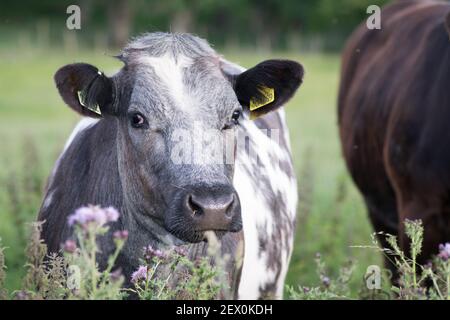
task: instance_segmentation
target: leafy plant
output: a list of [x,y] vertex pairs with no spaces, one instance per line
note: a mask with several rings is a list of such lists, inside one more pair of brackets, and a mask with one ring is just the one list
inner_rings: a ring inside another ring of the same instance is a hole
[[119,253],[122,248],[127,236],[127,232],[121,231],[114,234],[115,250],[109,259],[105,270],[100,271],[96,259],[96,255],[99,249],[97,245],[97,239],[108,231],[107,223],[117,220],[118,212],[111,208],[103,208],[91,206],[78,209],[70,218],[69,222],[75,229],[75,233],[78,243],[73,240],[67,240],[64,245],[64,253],[52,253],[47,256],[47,247],[40,238],[42,223],[33,223],[29,243],[26,250],[27,262],[25,266],[27,272],[23,282],[23,288],[13,293],[15,299],[31,299],[35,300],[46,299],[120,299],[125,295],[121,288],[124,279],[120,274],[111,271]]
[[[42,223],[32,223],[30,237],[26,251],[27,261],[25,265],[26,272],[21,290],[11,293],[14,299],[122,299],[129,296],[143,300],[186,299],[202,299],[230,298],[230,288],[225,285],[227,275],[224,270],[229,258],[221,256],[220,244],[213,233],[208,233],[208,255],[194,259],[188,256],[188,249],[184,247],[175,247],[161,250],[148,246],[144,249],[140,267],[131,275],[132,288],[122,288],[125,280],[119,269],[113,270],[118,256],[128,236],[128,232],[124,230],[114,232],[112,236],[114,247],[106,263],[106,267],[100,268],[97,258],[100,237],[109,236],[108,223],[117,221],[119,214],[114,208],[103,208],[96,206],[87,206],[79,209],[69,217],[69,225],[74,228],[74,239],[66,240],[60,253],[47,254],[47,248],[40,237]],[[384,298],[406,300],[428,299],[433,300],[450,300],[450,243],[439,245],[439,253],[427,265],[420,265],[417,258],[421,252],[424,230],[421,221],[405,221],[405,233],[410,241],[409,252],[405,254],[394,235],[384,234],[390,248],[380,248],[374,234],[373,245],[357,247],[378,250],[392,258],[399,271],[400,276],[397,284],[390,287]],[[356,266],[353,261],[348,261],[335,275],[331,275],[320,254],[317,254],[315,260],[319,284],[311,287],[303,286],[287,287],[288,299],[320,300],[325,299],[347,299],[351,297],[350,283]],[[0,300],[9,298],[7,291],[3,288],[6,276],[4,248],[0,246]],[[360,298],[381,298],[377,289],[368,295],[360,291]]]
[[119,214],[114,208],[101,208],[97,206],[90,206],[78,209],[73,215],[69,217],[69,224],[75,228],[74,232],[77,242],[73,240],[67,240],[64,245],[64,258],[68,265],[68,280],[67,284],[68,290],[68,299],[87,299],[92,300],[103,299],[101,300],[121,299],[126,295],[122,290],[122,286],[124,279],[119,270],[112,271],[118,256],[128,236],[128,231],[118,231],[114,233],[113,238],[115,246],[114,252],[109,256],[105,270],[100,270],[97,260],[97,254],[100,250],[97,243],[98,238],[105,235],[108,231],[107,223],[117,221]]
[[8,295],[6,289],[4,289],[4,285],[6,277],[6,267],[5,262],[4,249],[6,249],[1,246],[1,237],[0,240],[0,300],[6,300]]
[[[222,265],[227,261],[219,256],[219,242],[215,238],[210,238],[209,255],[193,260],[188,258],[186,248],[176,247],[166,251],[157,250],[149,246],[145,248],[141,267],[132,275],[133,289],[123,289],[124,278],[119,269],[113,270],[118,256],[128,236],[128,231],[115,231],[112,237],[115,246],[104,268],[100,269],[96,256],[100,250],[98,239],[107,235],[109,228],[107,224],[118,219],[119,213],[113,208],[103,208],[96,206],[80,207],[69,219],[68,224],[74,228],[74,239],[70,239],[65,242],[61,252],[47,255],[47,247],[41,238],[42,223],[32,223],[31,234],[26,251],[27,261],[25,265],[26,273],[21,290],[13,292],[13,298],[24,300],[59,299],[123,299],[131,293],[141,300],[184,299],[213,299],[230,290],[223,285]],[[2,287],[6,275],[3,250],[0,246],[0,299],[7,299],[7,293]],[[210,258],[215,257],[215,266],[211,264]]]
[[217,246],[218,242],[210,239],[209,256],[202,257],[192,260],[187,257],[187,250],[182,247],[173,248],[165,252],[154,248],[150,246],[144,249],[144,257],[142,264],[132,276],[132,280],[134,287],[131,291],[143,300],[177,299],[192,300],[208,300],[218,298],[222,290],[225,297],[229,289],[224,286],[223,271],[223,267],[224,259],[215,259],[216,265],[211,264],[210,257],[221,248]]
[[17,299],[46,299],[47,286],[49,282],[48,275],[48,270],[45,261],[47,250],[47,246],[42,241],[40,237],[42,227],[42,223],[33,223],[31,226],[31,232],[29,242],[26,249],[27,263],[24,265],[27,271],[23,283],[23,289],[14,293]]
[[[386,235],[387,241],[392,249],[384,249],[384,252],[394,256],[394,262],[399,271],[400,277],[397,286],[392,286],[391,290],[396,294],[398,299],[405,300],[421,300],[426,299],[445,300],[450,298],[449,292],[450,284],[450,263],[448,258],[450,257],[450,244],[440,245],[440,254],[436,257],[425,266],[417,263],[417,259],[422,250],[423,237],[424,229],[420,220],[411,221],[406,219],[405,224],[405,232],[410,242],[410,251],[408,255],[400,249],[396,237],[392,235]],[[431,280],[432,286],[428,285]]]
[[320,281],[320,285],[315,287],[298,286],[298,289],[291,286],[286,287],[289,299],[298,300],[319,300],[342,299],[347,299],[350,295],[349,283],[352,277],[355,267],[355,263],[352,261],[348,261],[346,265],[340,268],[338,275],[334,278],[328,275],[326,265],[320,254],[316,254],[315,260],[317,273]]
[[[424,229],[420,220],[413,221],[405,220],[405,233],[410,241],[410,250],[407,254],[401,249],[396,236],[380,233],[385,236],[390,248],[380,248],[374,233],[372,237],[373,245],[356,247],[380,251],[388,257],[392,257],[400,275],[397,285],[392,285],[387,293],[379,289],[371,289],[370,297],[401,300],[450,300],[450,243],[441,244],[439,248],[440,253],[426,265],[421,265],[417,262],[422,248]],[[325,265],[319,254],[316,258],[317,271],[320,281],[320,285],[311,288],[303,286],[297,288],[287,287],[289,299],[305,299],[309,300],[334,299],[347,299],[351,293],[348,285],[354,270],[354,264],[350,263],[341,269],[337,278],[333,281],[327,274]],[[360,298],[367,298],[365,293],[360,292]],[[368,292],[367,288],[363,291]]]

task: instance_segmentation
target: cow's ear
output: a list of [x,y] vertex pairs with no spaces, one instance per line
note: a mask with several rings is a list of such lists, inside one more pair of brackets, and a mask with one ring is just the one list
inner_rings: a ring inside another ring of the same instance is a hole
[[113,84],[111,79],[106,76],[95,67],[89,64],[81,63],[77,63],[64,66],[57,71],[54,77],[55,82],[61,96],[67,105],[82,115],[93,117],[102,117],[103,114],[113,114]]
[[254,67],[234,76],[232,80],[237,97],[242,106],[250,112],[250,117],[253,119],[277,109],[288,101],[295,93],[303,81],[304,70],[301,64],[290,60],[267,60],[260,63]]

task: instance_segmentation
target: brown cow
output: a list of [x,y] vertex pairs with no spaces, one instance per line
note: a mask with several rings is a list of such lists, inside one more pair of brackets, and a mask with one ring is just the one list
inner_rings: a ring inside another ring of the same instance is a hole
[[[423,263],[429,259],[431,254],[436,253],[439,244],[450,241],[450,23],[450,4],[436,1],[398,1],[384,8],[381,15],[382,30],[369,30],[364,23],[352,35],[344,50],[338,114],[343,153],[350,172],[366,203],[371,221],[376,231],[383,231],[399,236],[401,247],[408,251],[408,242],[403,229],[403,220],[422,219],[425,230],[423,250],[419,262]],[[388,264],[395,276],[395,268]]]

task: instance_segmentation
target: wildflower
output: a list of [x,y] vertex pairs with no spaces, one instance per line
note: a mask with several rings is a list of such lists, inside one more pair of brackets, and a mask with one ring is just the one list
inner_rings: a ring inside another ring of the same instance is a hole
[[176,247],[175,246],[174,251],[177,255],[185,257],[188,253],[186,248],[182,247]]
[[30,296],[26,291],[22,290],[17,292],[16,291],[15,298],[17,300],[26,300],[30,299]]
[[322,284],[326,287],[329,287],[330,286],[330,282],[331,282],[329,277],[325,276],[321,277]]
[[308,294],[310,292],[310,288],[308,287],[303,287],[303,290],[304,294]]
[[76,242],[72,240],[66,240],[63,247],[64,251],[71,254],[75,252],[77,248]]
[[110,274],[110,277],[112,282],[116,282],[120,280],[122,276],[122,272],[121,268],[119,268],[117,269]]
[[153,260],[151,259],[154,257],[155,257],[159,259],[164,260],[167,258],[167,254],[166,254],[162,251],[158,249],[155,249],[150,245],[145,248],[144,249],[144,256],[147,261]]
[[146,280],[147,278],[148,271],[147,266],[140,266],[137,271],[133,272],[131,279],[132,283],[136,283],[140,280]]
[[104,210],[106,216],[107,222],[112,222],[117,221],[119,217],[119,213],[116,209],[112,207],[109,207],[105,209]]
[[87,207],[82,207],[76,210],[75,213],[68,217],[68,224],[71,226],[75,224],[82,225],[80,226],[86,227],[90,223],[94,223],[101,226],[109,222],[117,221],[119,214],[117,210],[111,207],[106,208],[102,208],[99,206],[93,206],[91,205]]
[[450,243],[445,243],[447,244],[440,244],[439,247],[439,253],[438,255],[442,260],[447,261],[450,257]]
[[125,240],[127,239],[129,234],[127,230],[121,230],[114,232],[113,236],[115,238],[113,239],[120,240]]

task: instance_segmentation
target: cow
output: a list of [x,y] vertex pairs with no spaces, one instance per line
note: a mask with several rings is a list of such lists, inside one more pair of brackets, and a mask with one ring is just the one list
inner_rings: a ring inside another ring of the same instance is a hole
[[[422,220],[424,229],[424,243],[418,262],[424,264],[438,251],[439,244],[450,241],[450,132],[447,125],[450,114],[450,21],[450,3],[434,1],[397,1],[384,7],[381,13],[381,30],[369,30],[364,23],[351,36],[343,52],[341,81],[338,102],[338,121],[343,154],[348,168],[357,187],[363,196],[371,222],[376,232],[383,232],[398,236],[400,247],[409,255],[410,245],[404,227],[404,220]],[[386,265],[392,271],[394,283],[398,278],[398,272],[387,256]],[[384,235],[379,234],[379,240],[382,247],[389,248]]]
[[[288,131],[282,106],[292,97],[303,81],[304,70],[301,64],[290,60],[266,60],[247,70],[224,59],[203,39],[188,33],[147,33],[130,41],[117,57],[125,65],[110,78],[90,64],[80,63],[66,65],[57,71],[54,78],[61,97],[67,105],[84,117],[75,128],[57,161],[48,181],[38,220],[44,222],[42,236],[50,251],[59,251],[62,242],[73,235],[73,229],[67,225],[67,218],[76,208],[90,204],[117,208],[121,214],[118,222],[111,225],[109,235],[118,230],[129,230],[129,236],[117,263],[127,279],[138,266],[144,246],[159,248],[188,244],[191,258],[205,255],[208,244],[205,238],[206,231],[215,233],[221,245],[221,254],[233,257],[227,268],[234,299],[282,298],[285,277],[292,252],[297,201],[297,188],[290,150]],[[180,147],[179,139],[193,133],[210,131],[217,133],[207,144],[213,149],[222,151],[224,136],[244,137],[244,144],[239,144],[237,137],[231,146],[232,156],[225,160],[200,151],[206,162],[184,161],[186,156],[174,151]],[[111,235],[101,242],[99,261],[104,261],[111,250]],[[238,265],[239,252],[243,253],[243,265]]]

